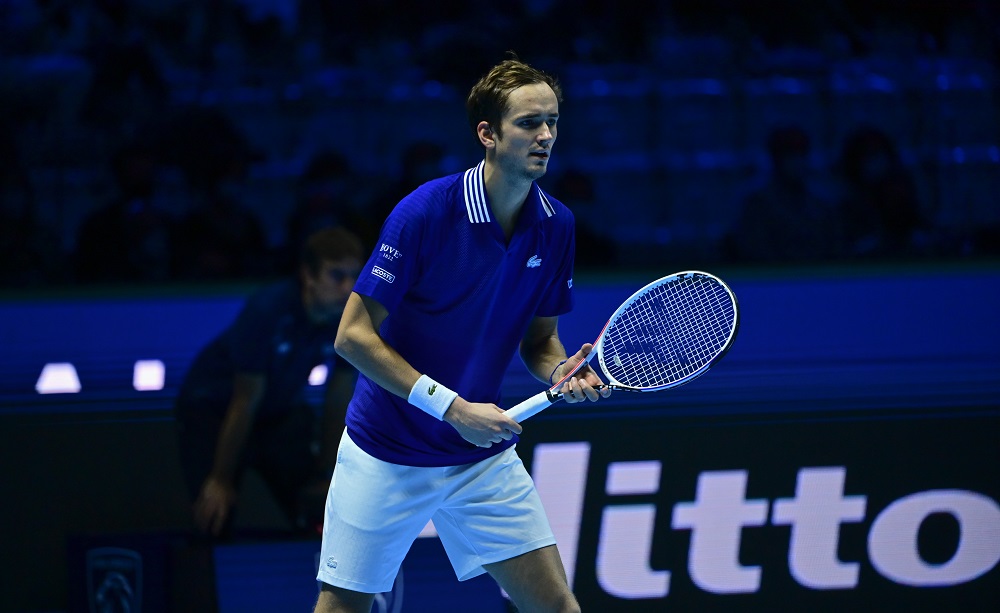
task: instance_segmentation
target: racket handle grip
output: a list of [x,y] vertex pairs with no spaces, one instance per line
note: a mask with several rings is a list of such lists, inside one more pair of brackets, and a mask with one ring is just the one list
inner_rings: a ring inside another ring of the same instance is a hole
[[552,394],[549,390],[545,390],[523,401],[506,411],[505,414],[515,421],[520,422],[535,415],[544,409],[552,405],[559,397]]

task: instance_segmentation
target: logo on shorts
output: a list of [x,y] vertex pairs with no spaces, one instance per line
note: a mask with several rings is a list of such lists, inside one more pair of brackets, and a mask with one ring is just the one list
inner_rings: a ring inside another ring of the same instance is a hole
[[327,558],[326,563],[327,568],[336,569],[338,564],[334,557],[330,556],[332,557]]
[[372,274],[386,281],[390,284],[394,282],[395,276],[391,273],[377,266],[373,266],[372,270]]
[[542,261],[537,254],[530,257],[527,262],[526,265],[527,268],[536,268],[540,266]]
[[428,395],[433,395],[437,389],[437,385],[436,384],[432,384],[428,389]]

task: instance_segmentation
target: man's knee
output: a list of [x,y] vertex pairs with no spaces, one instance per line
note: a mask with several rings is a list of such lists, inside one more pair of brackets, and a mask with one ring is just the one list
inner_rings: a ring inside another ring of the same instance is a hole
[[561,596],[557,603],[553,606],[552,611],[560,613],[581,613],[581,608],[577,600],[570,592]]

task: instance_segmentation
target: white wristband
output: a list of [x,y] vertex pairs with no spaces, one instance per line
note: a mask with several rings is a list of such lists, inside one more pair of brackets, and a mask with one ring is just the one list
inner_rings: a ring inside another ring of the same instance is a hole
[[438,383],[426,375],[422,375],[411,389],[408,398],[409,403],[440,420],[443,420],[444,414],[459,394]]

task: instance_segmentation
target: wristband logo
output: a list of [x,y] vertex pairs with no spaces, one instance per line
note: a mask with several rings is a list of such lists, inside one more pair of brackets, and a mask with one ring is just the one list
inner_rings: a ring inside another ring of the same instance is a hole
[[431,396],[435,394],[437,388],[437,384],[433,384],[429,387],[427,392],[429,396]]

